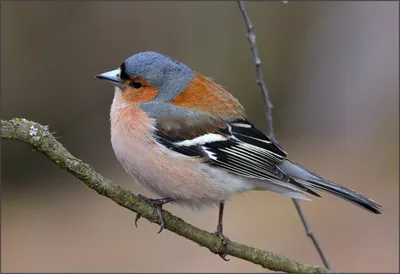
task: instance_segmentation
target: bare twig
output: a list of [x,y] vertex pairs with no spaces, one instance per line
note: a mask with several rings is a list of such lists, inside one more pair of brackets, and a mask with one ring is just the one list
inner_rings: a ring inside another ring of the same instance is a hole
[[256,37],[254,31],[254,26],[253,26],[242,2],[243,1],[238,1],[239,8],[244,18],[247,30],[246,37],[250,45],[252,52],[257,74],[257,78],[256,83],[260,86],[264,98],[264,102],[266,107],[266,119],[268,123],[268,135],[272,141],[276,142],[274,134],[272,114],[272,110],[273,106],[269,98],[269,94],[264,80],[261,68],[261,59],[259,58],[257,45],[256,44]]
[[[59,167],[67,171],[82,181],[85,185],[118,204],[134,212],[139,213],[143,217],[154,223],[161,224],[156,212],[156,208],[145,202],[129,191],[124,189],[95,171],[91,166],[70,154],[70,152],[62,146],[50,132],[48,127],[25,119],[16,118],[8,121],[1,120],[1,138],[17,140],[25,142],[35,150],[42,153]],[[303,264],[285,257],[238,243],[230,242],[226,251],[229,255],[248,261],[274,271],[293,273],[327,273],[327,270],[316,266]],[[187,223],[181,219],[162,209],[162,213],[165,223],[165,228],[183,237],[209,249],[212,253],[220,253],[225,252],[225,249],[220,238],[212,233],[202,230]]]
[[[268,92],[263,76],[261,68],[261,61],[258,55],[258,51],[257,46],[255,41],[256,37],[254,31],[254,27],[251,22],[249,17],[245,9],[244,3],[241,1],[237,1],[240,10],[244,18],[245,23],[247,30],[246,37],[249,42],[252,52],[257,73],[257,83],[260,87],[262,91],[263,96],[266,107],[266,117],[268,124],[268,136],[272,141],[276,142],[273,129],[272,110],[273,106],[269,98]],[[329,264],[310,227],[299,204],[298,200],[292,199],[306,231],[307,236],[310,237],[322,260],[326,268],[330,269]]]
[[324,254],[319,245],[315,236],[314,235],[310,226],[307,222],[303,212],[298,201],[296,199],[292,199],[296,208],[297,211],[300,217],[306,232],[306,234],[312,241],[317,251],[320,256],[323,263],[327,269],[331,270],[330,266]]

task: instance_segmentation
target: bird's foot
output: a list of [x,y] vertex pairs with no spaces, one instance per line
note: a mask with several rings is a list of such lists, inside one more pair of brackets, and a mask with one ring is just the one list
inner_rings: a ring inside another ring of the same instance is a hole
[[[174,200],[172,198],[154,199],[148,198],[140,194],[137,195],[137,197],[156,207],[156,211],[158,216],[160,220],[160,229],[158,232],[158,234],[162,232],[162,231],[165,227],[165,223],[162,214],[162,206],[167,203],[171,202]],[[141,214],[139,213],[137,213],[135,219],[135,225],[137,228],[137,221],[141,218]]]
[[218,225],[216,232],[214,234],[219,237],[221,238],[223,246],[225,251],[222,253],[218,253],[218,254],[224,261],[228,261],[231,260],[226,258],[227,254],[227,250],[230,242],[229,238],[225,236],[222,232],[222,228],[221,230]]

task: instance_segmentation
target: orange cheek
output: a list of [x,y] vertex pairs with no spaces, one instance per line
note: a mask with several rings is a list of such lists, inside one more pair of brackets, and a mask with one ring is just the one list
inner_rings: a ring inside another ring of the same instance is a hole
[[158,94],[158,90],[154,87],[149,86],[145,86],[138,90],[129,87],[122,93],[122,97],[125,102],[137,104],[150,101],[154,99],[157,95]]

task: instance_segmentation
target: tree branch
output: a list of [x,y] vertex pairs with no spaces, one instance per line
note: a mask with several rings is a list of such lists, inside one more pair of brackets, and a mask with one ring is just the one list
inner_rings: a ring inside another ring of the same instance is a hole
[[[124,189],[110,180],[98,173],[90,166],[74,156],[56,140],[47,127],[32,121],[16,118],[8,121],[1,120],[1,138],[23,141],[35,150],[43,154],[52,161],[59,167],[66,170],[74,176],[81,180],[85,185],[118,204],[134,212],[139,213],[145,218],[154,223],[160,224],[154,207],[137,198],[132,192]],[[230,242],[227,250],[227,254],[259,265],[270,270],[291,273],[327,273],[328,271],[318,266],[304,264],[276,254],[258,249],[238,243]],[[193,226],[187,223],[181,219],[162,209],[162,212],[167,229],[183,237],[207,248],[214,253],[222,253],[224,250],[221,239],[213,234]]]
[[[254,32],[254,28],[246,11],[244,5],[242,1],[237,1],[240,10],[244,19],[247,30],[246,37],[250,45],[252,52],[256,68],[257,76],[257,83],[260,87],[264,98],[264,102],[266,106],[266,118],[268,122],[268,135],[272,141],[277,142],[274,135],[272,115],[272,110],[273,106],[269,98],[268,92],[263,76],[261,68],[261,61],[258,55],[258,51],[257,46],[255,41],[256,37]],[[311,239],[320,257],[324,264],[327,269],[331,269],[327,260],[317,240],[312,231],[310,226],[307,221],[301,208],[298,200],[292,199],[293,202],[301,220],[306,231],[306,235]],[[285,3],[288,1],[282,1]]]

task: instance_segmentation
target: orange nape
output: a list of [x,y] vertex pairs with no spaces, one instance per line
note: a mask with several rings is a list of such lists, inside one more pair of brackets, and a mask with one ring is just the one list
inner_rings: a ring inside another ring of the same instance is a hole
[[[158,93],[158,89],[150,84],[146,81],[140,78],[136,77],[125,81],[125,87],[122,91],[122,92],[121,96],[123,101],[127,103],[132,103],[137,104],[150,101],[154,99],[157,95]],[[133,82],[139,82],[143,85],[139,88],[137,89],[129,85]]]
[[245,117],[244,109],[237,99],[232,96],[231,94],[215,83],[199,73],[195,72],[195,77],[191,82],[188,88],[170,102],[174,105],[201,111],[227,120],[241,118]]

